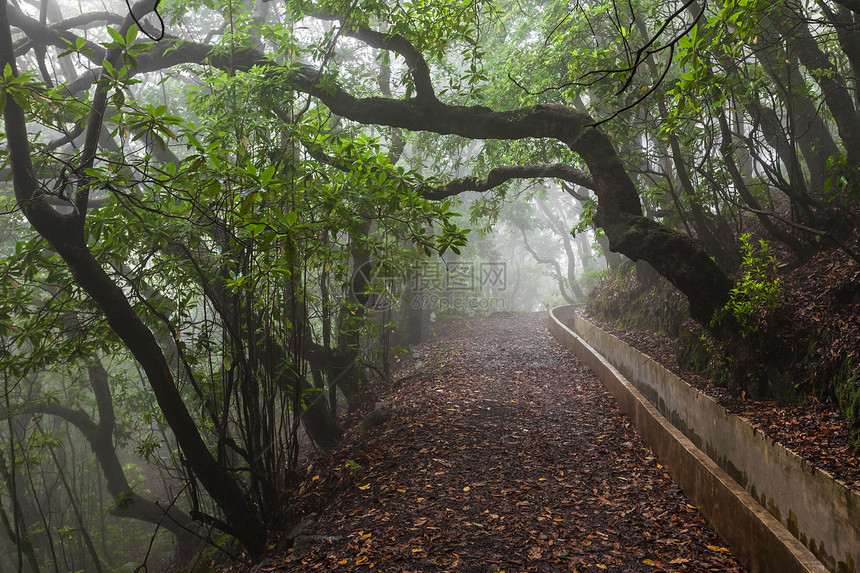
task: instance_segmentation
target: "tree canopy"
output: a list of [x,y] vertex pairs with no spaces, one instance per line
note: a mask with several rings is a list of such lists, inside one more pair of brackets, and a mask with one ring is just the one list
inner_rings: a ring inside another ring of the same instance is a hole
[[[7,205],[3,221],[0,323],[4,440],[0,520],[20,559],[34,571],[59,558],[40,504],[53,478],[14,479],[17,467],[39,467],[33,452],[90,448],[95,463],[79,479],[104,480],[112,513],[157,524],[177,535],[201,525],[236,538],[249,556],[259,555],[299,460],[302,435],[326,451],[340,438],[338,401],[357,406],[367,377],[387,374],[391,340],[422,314],[396,304],[373,313],[367,303],[390,295],[376,277],[409,275],[420,261],[467,252],[481,225],[503,231],[550,272],[567,300],[577,298],[576,269],[588,270],[595,253],[645,262],[685,294],[693,317],[718,339],[743,352],[744,323],[725,309],[735,291],[731,276],[743,259],[741,234],[751,227],[802,260],[829,243],[860,259],[851,238],[858,216],[860,16],[855,1],[753,0],[654,2],[323,1],[141,0],[133,5],[0,0],[0,106],[3,110],[2,189]],[[82,538],[75,562],[100,567],[107,557],[86,533],[90,528],[76,508]],[[129,453],[160,477],[161,486],[135,484]],[[80,487],[68,487],[60,505],[79,506]],[[59,438],[51,420],[62,420],[76,432]],[[550,239],[564,258],[537,246]],[[501,215],[504,199],[518,207]]]

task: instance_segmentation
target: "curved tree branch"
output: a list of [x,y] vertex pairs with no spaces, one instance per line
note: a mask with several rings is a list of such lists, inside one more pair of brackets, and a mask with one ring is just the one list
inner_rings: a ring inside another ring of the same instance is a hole
[[554,178],[586,188],[593,189],[595,185],[593,180],[587,173],[564,164],[549,164],[545,165],[505,166],[491,169],[486,178],[468,177],[453,180],[446,184],[439,187],[426,189],[422,194],[426,199],[439,200],[468,191],[483,192],[514,179]]
[[[422,185],[417,190],[426,200],[440,200],[466,192],[486,192],[511,180],[522,179],[554,178],[592,190],[595,184],[590,175],[583,171],[565,164],[557,163],[553,164],[514,166],[504,166],[491,169],[485,178],[471,176],[452,180],[441,186]],[[312,157],[321,163],[332,166],[345,173],[353,171],[355,163],[348,158],[331,156],[324,151],[320,145],[302,141],[302,145]]]
[[[105,477],[108,491],[116,502],[110,512],[119,517],[135,519],[161,525],[174,532],[188,527],[192,521],[189,516],[174,506],[163,507],[157,502],[144,497],[134,492],[132,487],[128,482],[112,442],[112,412],[107,424],[102,427],[102,419],[97,425],[88,413],[80,409],[67,407],[52,401],[43,401],[16,406],[14,410],[15,414],[46,414],[60,418],[76,427],[90,444]],[[0,420],[5,420],[8,416],[6,412],[0,410]],[[100,402],[99,411],[103,410]]]
[[[65,30],[66,25],[48,26],[29,16],[19,9],[9,4],[6,9],[8,16],[9,24],[20,29],[31,42],[42,45],[51,45],[63,49],[67,48],[71,43],[73,47],[80,36]],[[82,54],[95,64],[101,64],[105,58],[106,50],[95,42],[85,41]],[[73,25],[68,25],[68,28],[77,27]]]
[[380,32],[359,24],[341,15],[330,13],[307,11],[307,15],[321,20],[336,21],[340,23],[342,28],[342,35],[360,40],[368,46],[381,50],[392,51],[403,57],[410,70],[416,90],[417,99],[424,101],[436,101],[436,96],[433,87],[428,63],[421,52],[408,40],[403,35]]
[[[357,97],[311,66],[299,66],[292,70],[290,79],[295,88],[317,98],[333,113],[357,122],[478,139],[515,140],[529,138],[552,138],[564,143],[584,160],[594,180],[594,191],[599,201],[594,223],[604,229],[612,250],[623,253],[633,260],[645,259],[661,274],[688,296],[692,317],[707,326],[715,312],[727,302],[732,282],[696,241],[682,233],[644,217],[636,188],[609,139],[598,129],[590,127],[595,121],[586,113],[561,105],[538,105],[507,111],[498,111],[482,106],[447,105],[436,100],[396,99],[380,97]],[[207,60],[210,50],[207,46],[185,42],[175,47],[165,42],[164,50],[172,50],[164,56],[174,65],[180,63],[201,63]],[[233,61],[237,68],[271,64],[260,54],[250,49],[236,54]],[[141,72],[154,64],[164,66],[166,62],[140,59]],[[218,55],[208,59],[209,63],[218,66]],[[733,336],[729,330],[717,335]]]
[[567,290],[564,283],[564,277],[559,262],[555,259],[546,258],[542,257],[529,245],[526,232],[523,227],[518,226],[522,236],[523,246],[539,264],[547,265],[552,267],[555,273],[560,293],[565,300],[570,304],[575,304],[576,300],[568,294]]

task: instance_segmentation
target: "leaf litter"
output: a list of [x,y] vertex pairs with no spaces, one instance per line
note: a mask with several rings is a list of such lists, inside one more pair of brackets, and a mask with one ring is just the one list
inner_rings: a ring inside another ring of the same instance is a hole
[[402,362],[394,385],[376,390],[394,415],[381,426],[369,428],[354,423],[336,453],[313,461],[289,511],[292,523],[310,515],[316,519],[311,529],[288,549],[275,549],[253,567],[253,571],[449,571],[482,572],[521,571],[727,572],[744,571],[734,556],[651,453],[597,378],[549,334],[546,313],[505,314],[450,323],[444,334],[415,348]]

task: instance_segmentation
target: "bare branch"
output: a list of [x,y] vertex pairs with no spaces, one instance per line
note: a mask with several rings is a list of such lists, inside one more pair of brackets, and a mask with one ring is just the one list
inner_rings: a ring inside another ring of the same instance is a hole
[[440,187],[427,189],[422,194],[426,199],[439,200],[468,191],[484,192],[514,179],[555,178],[590,189],[594,189],[594,181],[587,173],[564,164],[549,164],[547,165],[510,166],[494,168],[490,171],[486,178],[468,177],[454,180]]
[[[29,16],[16,7],[9,5],[6,10],[8,15],[9,24],[18,28],[32,41],[45,45],[51,45],[63,49],[67,48],[70,42],[73,47],[80,36],[64,30],[62,25],[54,26],[48,26]],[[94,42],[86,41],[81,53],[94,63],[100,64],[105,58],[106,50]]]

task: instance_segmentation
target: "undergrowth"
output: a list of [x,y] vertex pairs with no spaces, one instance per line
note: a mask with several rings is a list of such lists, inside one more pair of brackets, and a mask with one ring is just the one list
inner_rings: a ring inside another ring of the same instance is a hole
[[[737,284],[723,313],[731,315],[741,327],[740,341],[733,350],[721,347],[704,335],[706,329],[689,318],[686,298],[647,267],[628,262],[610,271],[591,294],[586,309],[589,316],[623,330],[639,329],[676,338],[675,351],[678,366],[708,378],[713,385],[731,388],[740,398],[768,397],[791,403],[815,402],[828,403],[839,409],[847,424],[849,443],[860,452],[860,271],[855,262],[838,250],[823,250],[806,263],[788,272],[778,273],[777,258],[768,245],[745,237],[742,248],[744,264],[736,278]],[[743,369],[724,358],[726,352],[735,352],[739,349],[757,357],[758,362],[746,360]]]
[[612,323],[622,329],[639,328],[659,334],[678,336],[682,324],[689,316],[686,299],[671,283],[658,275],[645,263],[634,264],[628,261],[612,272],[606,274],[600,284],[591,292],[586,308],[589,315],[600,321]]
[[753,241],[748,233],[739,237],[742,263],[740,275],[730,293],[729,302],[712,317],[710,326],[715,327],[728,319],[737,325],[740,340],[719,341],[705,333],[701,337],[706,350],[712,357],[708,367],[712,380],[718,383],[725,382],[734,393],[744,396],[749,393],[759,396],[770,396],[790,401],[797,401],[797,396],[792,384],[787,382],[775,366],[776,328],[774,314],[779,305],[783,284],[777,273],[777,261],[765,240]]

